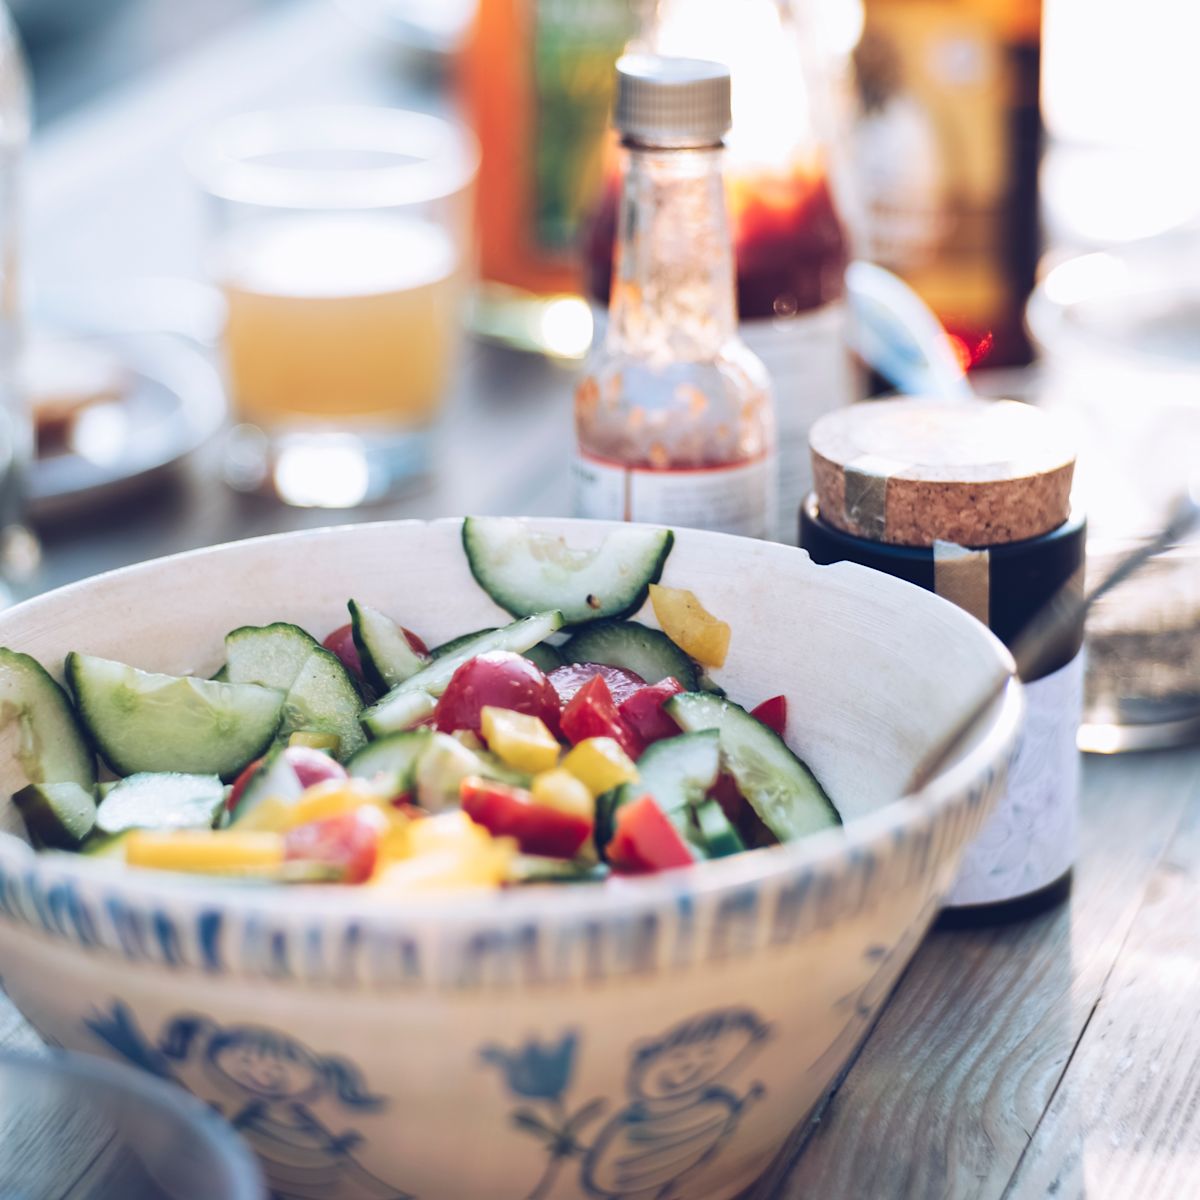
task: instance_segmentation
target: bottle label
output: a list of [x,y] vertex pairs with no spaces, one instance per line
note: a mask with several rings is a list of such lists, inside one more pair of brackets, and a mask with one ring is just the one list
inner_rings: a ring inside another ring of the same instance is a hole
[[742,320],[738,331],[744,342],[762,361],[770,375],[775,402],[779,469],[778,539],[795,545],[800,505],[813,486],[808,436],[812,424],[821,416],[861,398],[864,391],[846,341],[847,308],[843,301],[835,301],[816,309],[787,318]]
[[704,529],[760,538],[769,536],[774,527],[775,457],[766,456],[751,462],[715,467],[657,470],[627,466],[579,452],[572,469],[576,515],[589,518],[624,520]]
[[1005,792],[975,842],[968,848],[960,873],[946,901],[949,906],[996,903],[1025,896],[1056,881],[1073,865],[1076,855],[1076,831],[1080,760],[1076,740],[1083,695],[1084,657],[1082,653],[1060,669],[1025,686],[1026,714]]

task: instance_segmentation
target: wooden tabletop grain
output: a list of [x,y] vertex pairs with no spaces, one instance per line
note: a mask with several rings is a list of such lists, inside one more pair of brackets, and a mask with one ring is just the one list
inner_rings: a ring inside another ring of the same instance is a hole
[[[1200,749],[1087,761],[1083,775],[1081,855],[1069,901],[1031,920],[986,930],[931,932],[829,1102],[750,1193],[751,1200],[960,1200],[1045,1197],[1186,1200],[1200,1191],[1200,774]],[[178,153],[185,136],[222,111],[305,98],[412,100],[393,57],[324,0],[284,7],[57,127],[33,154],[28,259],[35,286],[48,291],[69,280],[196,274],[202,241]],[[470,346],[446,418],[436,482],[424,492],[363,513],[287,510],[260,499],[235,495],[216,482],[216,448],[209,447],[157,491],[44,531],[47,554],[39,588],[174,550],[267,532],[349,520],[487,512],[553,513],[565,510],[571,381],[566,368]],[[14,1010],[0,998],[0,1045],[37,1049],[37,1038]]]

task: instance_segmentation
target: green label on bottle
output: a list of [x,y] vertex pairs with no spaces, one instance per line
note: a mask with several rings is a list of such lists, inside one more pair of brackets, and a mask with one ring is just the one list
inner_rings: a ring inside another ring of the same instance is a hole
[[614,63],[632,34],[634,23],[631,0],[533,0],[535,121],[534,126],[534,232],[539,245],[552,251],[569,250],[575,245],[581,221],[600,191],[605,130],[610,116],[614,82]]

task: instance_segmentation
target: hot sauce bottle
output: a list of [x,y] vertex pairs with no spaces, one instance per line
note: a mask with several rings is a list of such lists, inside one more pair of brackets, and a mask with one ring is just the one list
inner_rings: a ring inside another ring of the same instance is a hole
[[775,526],[776,482],[774,415],[767,369],[738,337],[734,266],[722,168],[722,140],[730,125],[730,77],[726,67],[707,61],[631,53],[618,61],[615,124],[621,140],[622,179],[608,320],[604,339],[587,366],[576,392],[575,508],[578,515],[698,527],[758,537],[771,536]]
[[[736,267],[736,299],[740,337],[768,368],[775,396],[779,467],[779,537],[793,541],[796,513],[811,484],[807,445],[808,428],[820,416],[860,397],[863,386],[846,345],[845,267],[850,256],[849,237],[834,188],[834,111],[836,104],[829,49],[821,43],[806,0],[658,0],[630,49],[719,60],[729,66],[732,82],[732,129],[727,140],[726,193]],[[603,194],[584,233],[587,291],[601,304],[609,302],[620,182],[610,165]]]

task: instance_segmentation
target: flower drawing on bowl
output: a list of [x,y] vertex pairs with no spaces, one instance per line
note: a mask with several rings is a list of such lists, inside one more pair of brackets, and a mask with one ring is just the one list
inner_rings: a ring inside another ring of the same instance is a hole
[[379,1111],[387,1102],[370,1092],[358,1068],[339,1056],[320,1056],[289,1035],[258,1025],[221,1026],[198,1014],[183,1014],[167,1022],[154,1043],[143,1034],[128,1007],[116,1000],[107,1012],[96,1012],[84,1022],[90,1032],[133,1064],[179,1084],[181,1068],[197,1066],[225,1100],[212,1105],[251,1143],[267,1172],[275,1200],[316,1200],[335,1193],[341,1200],[413,1200],[410,1194],[388,1185],[366,1170],[351,1152],[365,1140],[355,1128],[334,1132],[314,1113],[314,1103],[360,1111]]
[[550,1161],[527,1200],[544,1200],[568,1160],[579,1159],[579,1182],[587,1195],[608,1200],[683,1200],[687,1178],[717,1155],[737,1129],[745,1110],[765,1092],[760,1083],[735,1091],[733,1079],[770,1034],[770,1028],[750,1009],[733,1008],[702,1013],[632,1047],[625,1085],[626,1097],[586,1141],[582,1131],[611,1107],[606,1098],[593,1099],[568,1117],[564,1096],[569,1086],[579,1041],[574,1032],[549,1045],[530,1040],[514,1052],[490,1044],[480,1052],[484,1062],[499,1067],[509,1092],[531,1103],[513,1110],[513,1125],[543,1140]]

